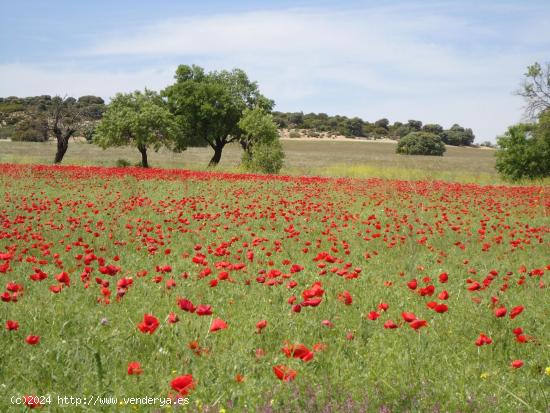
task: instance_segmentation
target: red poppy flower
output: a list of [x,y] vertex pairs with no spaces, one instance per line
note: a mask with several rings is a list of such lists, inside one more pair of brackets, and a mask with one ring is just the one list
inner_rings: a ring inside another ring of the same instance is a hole
[[320,304],[322,300],[319,298],[311,298],[313,299],[308,299],[302,302],[301,305],[302,306],[307,306],[316,307]]
[[403,318],[405,322],[410,323],[415,320],[416,320],[416,315],[413,313],[406,312],[402,312],[402,318]]
[[130,362],[129,364],[128,362],[127,373],[130,375],[138,375],[143,373],[143,371],[139,362]]
[[518,334],[520,335],[516,335],[516,341],[520,343],[524,343],[528,341],[528,337],[522,334]]
[[494,311],[495,316],[499,318],[503,317],[506,315],[507,311],[506,307],[502,306],[503,307],[496,308]]
[[511,367],[515,369],[521,368],[524,364],[524,362],[523,361],[518,359],[511,362]]
[[387,329],[394,329],[398,328],[398,325],[393,322],[392,320],[389,320],[384,323],[384,328]]
[[170,312],[167,319],[168,323],[173,324],[178,322],[179,320],[179,318],[176,313]]
[[437,304],[434,308],[435,311],[439,313],[444,313],[448,311],[448,306],[444,304]]
[[427,321],[425,320],[416,319],[409,324],[411,328],[417,330],[428,325]]
[[58,282],[63,284],[68,287],[69,285],[70,287],[70,280],[69,275],[65,272],[63,272],[55,276],[55,278]]
[[510,312],[510,318],[513,319],[523,312],[524,308],[523,306],[515,306]]
[[475,343],[478,347],[483,345],[487,345],[492,343],[492,339],[482,333],[481,332],[478,338],[479,339],[476,339]]
[[267,325],[267,320],[260,320],[260,321],[256,323],[257,333],[261,333],[261,332]]
[[17,321],[11,320],[7,320],[6,323],[6,328],[8,331],[17,330],[18,330],[19,326],[19,324]]
[[143,317],[143,321],[138,324],[138,328],[139,328],[141,332],[151,334],[153,334],[156,329],[157,329],[159,325],[159,321],[157,318],[150,314],[145,314]]
[[209,305],[204,305],[202,304],[198,306],[196,310],[196,314],[200,316],[204,316],[211,315],[212,313],[212,307]]
[[375,311],[370,311],[367,317],[371,320],[373,321],[380,317],[380,315],[379,313]]
[[191,374],[186,374],[188,375],[179,376],[171,381],[171,388],[179,393],[183,396],[187,395],[191,389],[195,388],[195,383]]
[[301,359],[303,361],[307,362],[313,359],[314,353],[308,349],[305,345],[301,344],[295,345],[288,345],[282,348],[283,353],[288,357],[292,357]]
[[345,291],[338,295],[338,300],[346,305],[351,305],[353,301],[353,299],[350,293],[346,290]]
[[280,381],[281,380],[289,382],[295,379],[297,372],[294,370],[284,365],[276,365],[278,366],[273,366],[273,371]]
[[382,311],[387,311],[389,307],[390,306],[386,303],[381,303],[378,305],[378,309]]
[[220,330],[225,329],[229,326],[222,320],[223,319],[217,318],[213,320],[210,327],[210,332],[214,332]]
[[42,405],[38,396],[27,395],[23,397],[24,403],[29,409],[32,409],[41,407]]
[[28,344],[33,345],[34,345],[38,344],[40,340],[40,336],[30,335],[28,336],[27,336],[25,340]]
[[184,311],[194,313],[196,309],[192,302],[184,298],[181,298],[177,300],[177,302],[178,306]]

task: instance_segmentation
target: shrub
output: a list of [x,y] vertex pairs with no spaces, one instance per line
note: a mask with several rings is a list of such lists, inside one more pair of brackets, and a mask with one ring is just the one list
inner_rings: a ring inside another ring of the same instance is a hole
[[33,119],[26,119],[18,123],[15,128],[12,138],[13,141],[40,142],[48,141],[48,125],[44,119],[36,118]]
[[96,126],[95,124],[88,124],[83,128],[82,133],[88,144],[89,143],[93,143],[94,136],[95,132]]
[[301,134],[299,132],[295,131],[291,131],[289,134],[289,138],[300,138],[301,136]]
[[412,132],[399,140],[396,150],[397,153],[411,155],[425,155],[442,156],[445,151],[445,147],[440,137],[434,134],[425,132]]
[[250,154],[246,151],[243,156],[242,165],[247,171],[254,172],[258,172],[270,174],[277,174],[283,166],[284,153],[281,144],[278,139],[267,143],[258,143],[253,146]]
[[0,139],[7,139],[12,138],[12,137],[15,132],[15,126],[11,125],[6,125],[4,126],[0,126]]
[[116,162],[116,166],[119,167],[127,167],[131,166],[131,162],[125,159],[118,159]]

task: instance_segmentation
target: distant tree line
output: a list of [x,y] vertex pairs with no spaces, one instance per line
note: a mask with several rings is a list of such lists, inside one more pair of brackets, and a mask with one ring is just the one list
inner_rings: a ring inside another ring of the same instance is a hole
[[[74,118],[76,129],[75,133],[82,136],[86,136],[87,126],[101,119],[102,115],[106,108],[104,100],[100,97],[88,95],[76,99],[72,97],[62,98],[58,96],[42,95],[43,96],[26,97],[22,98],[13,96],[4,98],[0,97],[0,138],[10,138],[16,141],[45,141],[55,135],[55,124],[56,117],[58,127],[61,120],[60,106],[65,110],[70,117]],[[78,114],[77,119],[74,117]]]
[[437,135],[444,144],[459,146],[468,146],[473,143],[475,136],[470,128],[465,128],[457,124],[452,125],[449,129],[445,129],[439,124],[424,124],[418,120],[410,120],[406,123],[398,122],[391,124],[388,119],[383,118],[371,123],[358,117],[349,118],[345,116],[330,116],[325,113],[311,113],[305,114],[301,112],[273,112],[274,119],[280,128],[309,130],[313,137],[322,132],[349,137],[364,137],[372,139],[387,138],[398,140],[413,132],[425,132]]

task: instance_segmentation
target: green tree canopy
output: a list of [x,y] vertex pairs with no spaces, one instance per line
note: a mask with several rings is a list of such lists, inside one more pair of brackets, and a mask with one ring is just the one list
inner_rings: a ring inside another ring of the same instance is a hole
[[530,179],[542,178],[550,176],[550,109],[539,116],[539,122],[536,124],[522,124],[511,126],[504,135],[497,138],[499,149],[496,154],[497,159],[496,164],[497,171],[504,177],[511,180]]
[[429,155],[442,156],[446,149],[438,135],[426,132],[412,132],[399,140],[396,150],[397,153],[411,155]]
[[167,97],[167,102],[172,113],[176,115],[182,128],[182,133],[176,143],[177,147],[181,145],[204,146],[209,145],[215,152],[210,162],[211,166],[217,165],[220,161],[223,149],[229,143],[241,140],[242,132],[238,125],[246,109],[257,107],[269,112],[275,104],[260,93],[256,82],[250,81],[244,71],[237,69],[230,71],[217,71],[206,73],[202,67],[181,65],[176,70],[175,83],[164,90],[163,95]]
[[455,123],[450,129],[443,131],[442,135],[442,139],[445,143],[449,145],[460,146],[468,146],[472,144],[475,138],[475,136],[470,128],[465,128]]
[[270,143],[278,139],[279,135],[277,127],[273,119],[273,116],[260,107],[256,107],[252,109],[245,109],[242,117],[238,124],[241,131],[240,143],[245,151],[251,153],[252,146],[258,143]]
[[[156,151],[162,147],[174,148],[174,143],[179,133],[179,126],[175,118],[167,108],[165,103],[158,93],[146,89],[144,92],[137,91],[132,93],[123,94],[119,93],[110,102],[101,122],[97,127],[94,136],[94,142],[104,149],[116,146],[135,146],[142,155],[142,167],[149,167],[147,156],[147,150],[150,146]],[[184,150],[185,146],[183,141],[179,140],[176,150]]]
[[242,164],[246,170],[256,172],[271,173],[278,173],[283,164],[284,154],[282,147],[279,140],[279,135],[276,124],[271,114],[267,113],[261,107],[256,107],[252,109],[245,109],[242,119],[239,122],[239,128],[242,130],[240,142],[244,150]]

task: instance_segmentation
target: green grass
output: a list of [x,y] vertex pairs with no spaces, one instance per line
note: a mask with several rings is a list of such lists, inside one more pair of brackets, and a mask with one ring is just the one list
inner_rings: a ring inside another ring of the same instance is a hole
[[[169,397],[171,380],[180,374],[193,374],[196,384],[183,411],[317,412],[374,411],[446,411],[479,412],[549,411],[550,377],[545,369],[550,366],[550,307],[547,288],[540,288],[539,282],[549,283],[548,198],[540,187],[502,187],[380,180],[302,180],[286,181],[241,179],[198,173],[194,179],[177,179],[160,171],[150,171],[154,179],[134,178],[141,171],[129,168],[127,177],[111,177],[105,172],[73,168],[49,169],[3,166],[0,183],[3,190],[0,199],[0,252],[13,251],[9,270],[0,276],[4,285],[11,281],[23,285],[24,291],[17,302],[0,302],[0,321],[18,320],[20,330],[0,332],[0,411],[24,411],[10,402],[11,396],[50,394],[55,401],[45,411],[99,411],[98,406],[58,407],[57,396],[149,397]],[[212,304],[214,315],[230,324],[227,330],[208,332],[211,318],[182,311],[175,302],[180,296],[196,304]],[[304,307],[300,313],[292,312],[287,298],[301,293],[320,280],[325,292],[319,307]],[[97,260],[88,265],[93,268],[87,289],[81,278],[85,265],[77,255],[91,252],[122,269],[114,276],[100,274]],[[287,343],[326,344],[310,362],[286,358],[280,349]],[[289,275],[292,263],[305,267],[273,287],[258,282],[259,271],[275,269]],[[494,317],[491,296],[507,307],[526,306],[515,320]],[[161,326],[151,335],[141,333],[136,326],[147,312],[158,317]],[[448,313],[438,314],[425,305],[445,289],[449,292]],[[279,382],[271,369],[282,363],[298,371],[295,381]],[[246,269],[228,271],[235,282],[222,281],[215,287],[209,286],[227,264],[246,263]],[[403,310],[428,321],[428,327],[415,331],[401,320]],[[420,286],[434,284],[435,295],[423,297],[407,288],[407,281],[416,278]],[[468,277],[482,283],[493,269],[499,273],[485,290],[468,292]],[[62,269],[70,275],[71,284],[55,295],[49,289]],[[198,275],[206,267],[192,262],[199,243],[213,274],[203,279]],[[123,277],[133,277],[133,284],[121,300],[116,300],[116,282]],[[324,276],[314,259],[323,250],[340,260],[326,265]],[[97,302],[102,296],[96,277],[109,281],[111,304]],[[347,279],[330,271],[348,268],[362,268],[359,278]],[[517,344],[511,329],[521,326],[533,341]],[[125,370],[129,361],[140,361],[144,374],[130,377]],[[366,318],[383,301],[390,305],[377,321]],[[481,347],[473,344],[481,332],[493,338],[493,344]],[[45,281],[30,281],[35,266],[49,274]],[[208,350],[198,357],[187,346],[194,340]],[[103,406],[102,411],[136,411],[136,406]],[[31,333],[42,336],[37,346],[27,345],[23,339]],[[352,305],[344,305],[337,297],[346,289],[353,297]],[[254,326],[261,319],[267,319],[268,327],[258,335]],[[390,319],[402,325],[396,330],[383,329],[383,323]],[[513,359],[523,359],[526,365],[516,370],[509,366]],[[171,273],[158,274],[156,265],[171,265]],[[171,311],[181,319],[172,325],[165,322]],[[450,275],[445,285],[437,280],[442,271]],[[173,279],[177,286],[167,290],[166,280]],[[235,374],[242,374],[246,381],[237,384]],[[298,285],[292,290],[285,285],[293,279]],[[334,323],[333,329],[322,325],[323,319]],[[258,348],[265,350],[265,357],[255,357]],[[74,144],[69,150],[76,157],[79,146]],[[528,275],[540,268],[544,276]],[[138,411],[161,409],[159,404]],[[254,252],[254,261],[248,261],[247,252]],[[158,284],[152,278],[164,275]]]

